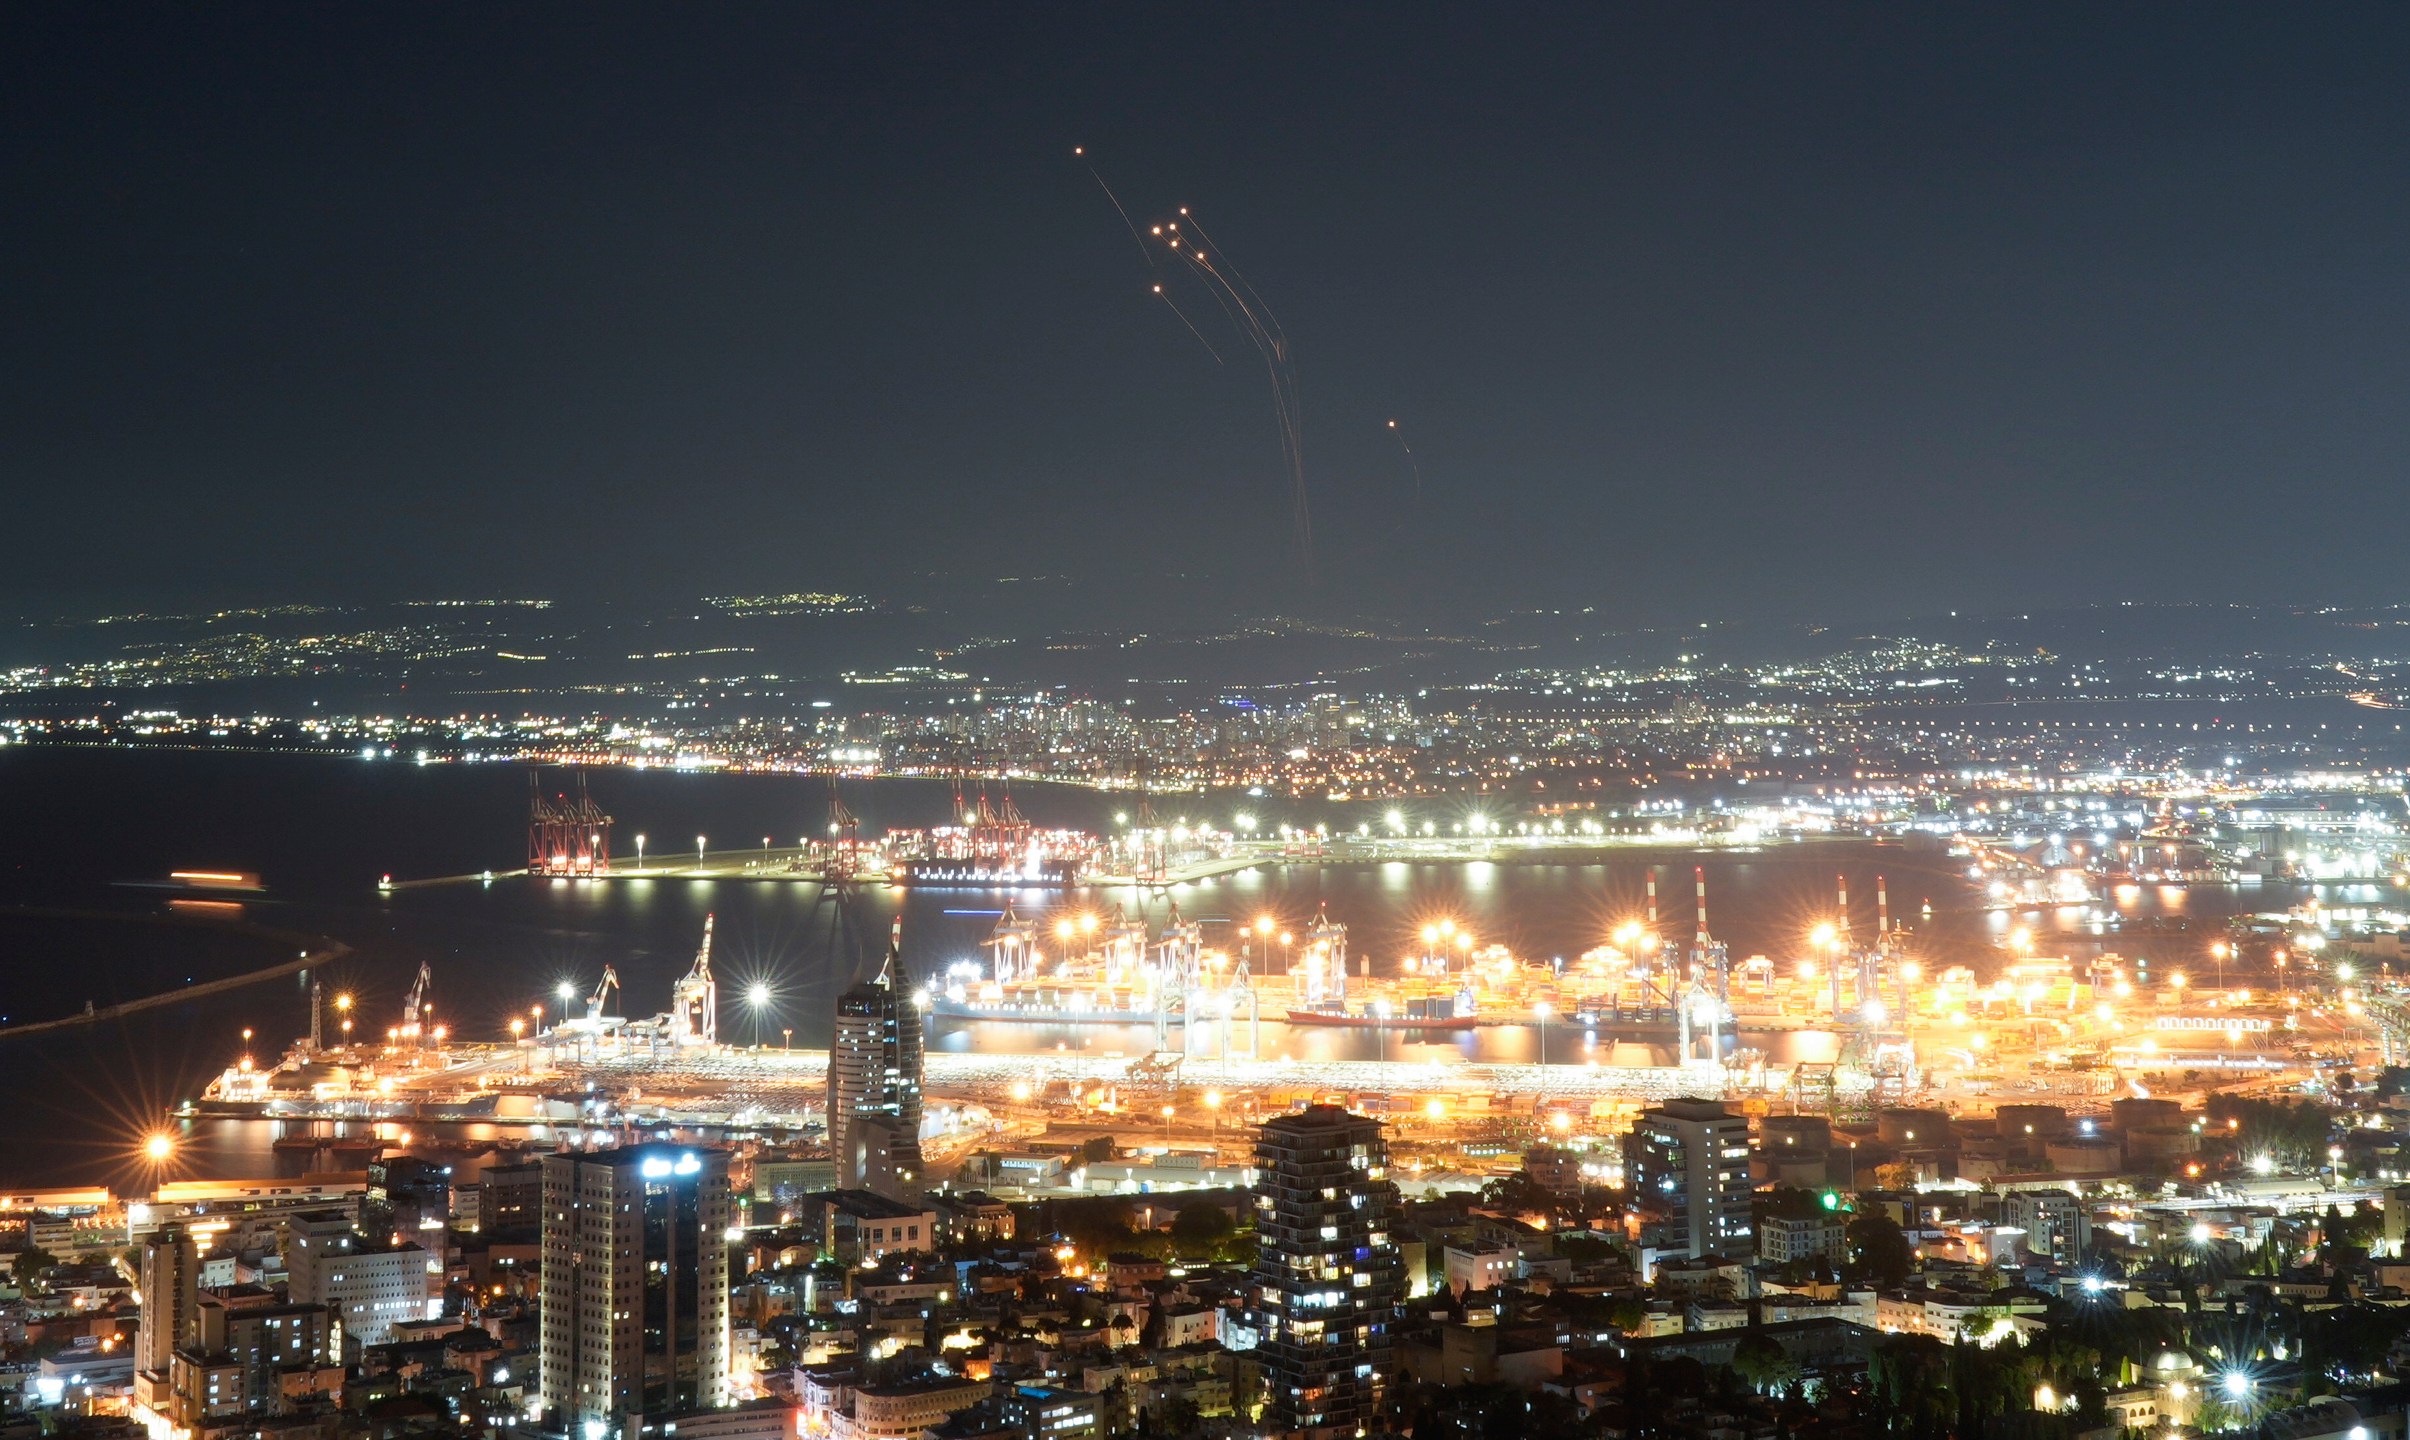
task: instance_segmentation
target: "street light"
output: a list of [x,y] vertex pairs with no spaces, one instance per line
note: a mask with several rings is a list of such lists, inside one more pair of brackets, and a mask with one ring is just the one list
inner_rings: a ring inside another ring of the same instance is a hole
[[698,871],[704,867],[706,851],[706,837],[699,833],[696,838],[698,861]]
[[755,981],[746,991],[746,1000],[752,1012],[754,1047],[758,1048],[760,1040],[761,1013],[770,1001],[771,993],[766,983]]
[[643,872],[643,856],[646,843],[646,835],[639,833],[634,836],[636,852],[636,867],[638,874]]

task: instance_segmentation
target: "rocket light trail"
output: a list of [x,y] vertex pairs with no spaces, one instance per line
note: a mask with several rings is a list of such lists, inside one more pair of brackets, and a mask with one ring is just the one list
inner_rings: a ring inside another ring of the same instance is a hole
[[[1161,281],[1161,273],[1146,237],[1138,228],[1116,193],[1093,162],[1086,163],[1087,171],[1111,204],[1138,248],[1150,274],[1156,277],[1151,286],[1151,292],[1162,300],[1219,366],[1224,360],[1180,307]],[[1073,155],[1085,161],[1085,147],[1074,147]]]
[[[1261,293],[1233,266],[1213,259],[1220,249],[1185,206],[1178,209],[1180,219],[1153,226],[1143,235],[1114,191],[1080,145],[1071,152],[1082,163],[1140,248],[1151,277],[1151,293],[1160,298],[1218,366],[1226,362],[1178,302],[1166,279],[1184,273],[1197,283],[1264,360],[1288,488],[1297,562],[1310,584],[1315,563],[1311,513],[1303,466],[1301,414],[1293,356],[1287,336]],[[1148,242],[1150,238],[1163,240],[1165,256],[1176,263],[1166,269]],[[1180,233],[1185,220],[1189,235]]]
[[1218,265],[1202,245],[1213,243],[1184,206],[1179,213],[1188,220],[1191,233],[1204,243],[1183,244],[1179,222],[1168,222],[1167,250],[1175,257],[1186,261],[1194,273],[1208,282],[1207,287],[1265,361],[1291,494],[1292,516],[1299,563],[1311,577],[1314,555],[1310,509],[1303,471],[1301,417],[1293,357],[1285,332],[1259,293],[1234,266]]
[[1388,429],[1397,440],[1404,455],[1408,462],[1414,483],[1415,500],[1419,504],[1422,497],[1422,483],[1417,460],[1397,420],[1391,419],[1386,422]]
[[[1153,260],[1145,239],[1121,202],[1092,162],[1086,165],[1087,171],[1111,204],[1151,269],[1153,268]],[[1074,147],[1074,157],[1085,159],[1084,147]]]
[[1224,364],[1223,359],[1171,297],[1162,284],[1158,283],[1153,286],[1154,293],[1163,299],[1165,303],[1214,360],[1217,365]]

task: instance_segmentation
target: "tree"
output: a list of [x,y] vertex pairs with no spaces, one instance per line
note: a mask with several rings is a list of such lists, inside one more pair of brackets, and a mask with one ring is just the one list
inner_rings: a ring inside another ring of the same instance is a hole
[[44,1273],[59,1263],[56,1256],[44,1250],[29,1247],[25,1250],[18,1252],[13,1261],[11,1271],[13,1278],[22,1286],[35,1284]]
[[1140,1237],[1131,1222],[1131,1211],[1128,1202],[1112,1197],[1080,1197],[1055,1202],[1052,1220],[1055,1230],[1087,1255],[1098,1257],[1135,1247]]
[[2379,1368],[2390,1350],[2410,1328],[2410,1316],[2391,1306],[2354,1304],[2302,1313],[2299,1320],[2303,1369],[2317,1373],[2332,1384],[2354,1383]]
[[1184,1437],[1198,1430],[1201,1418],[1197,1405],[1186,1394],[1173,1394],[1164,1401],[1155,1420],[1157,1433],[1171,1437]]
[[1206,1202],[1194,1202],[1181,1207],[1171,1227],[1171,1236],[1182,1254],[1210,1255],[1216,1252],[1236,1230],[1236,1224],[1222,1207]]
[[1886,1215],[1866,1212],[1849,1222],[1847,1229],[1851,1273],[1854,1277],[1871,1281],[1885,1289],[1896,1289],[1904,1284],[1914,1265],[1914,1252],[1900,1226]]
[[1621,1247],[1603,1236],[1579,1233],[1570,1233],[1557,1237],[1553,1243],[1558,1255],[1578,1265],[1612,1259],[1621,1260],[1626,1258]]
[[1747,1385],[1762,1394],[1780,1394],[1797,1382],[1803,1374],[1801,1367],[1779,1343],[1761,1331],[1750,1331],[1737,1345],[1732,1364],[1733,1372]]
[[1563,1204],[1563,1198],[1541,1186],[1525,1172],[1519,1171],[1490,1180],[1480,1191],[1480,1202],[1483,1206],[1515,1214],[1536,1215],[1553,1219]]
[[2314,1169],[2323,1159],[2333,1119],[2329,1111],[2316,1103],[2267,1100],[2227,1094],[2210,1095],[2205,1106],[2213,1135],[2220,1129],[2233,1138],[2242,1156],[2268,1156],[2280,1169],[2299,1172]]

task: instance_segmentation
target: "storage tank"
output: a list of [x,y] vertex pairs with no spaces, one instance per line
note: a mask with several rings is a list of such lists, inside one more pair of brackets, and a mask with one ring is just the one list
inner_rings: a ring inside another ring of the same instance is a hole
[[1877,1132],[1880,1139],[1889,1145],[1924,1150],[1946,1148],[1954,1142],[1954,1136],[1948,1116],[1943,1111],[1927,1109],[1884,1110],[1877,1118]]
[[1995,1117],[2001,1138],[2010,1144],[2038,1152],[2041,1146],[2068,1133],[2070,1120],[2063,1106],[2037,1104],[2005,1104],[1997,1107]]
[[1832,1132],[1829,1120],[1820,1115],[1767,1116],[1761,1123],[1761,1150],[1769,1155],[1820,1156],[1829,1153],[1832,1146]]
[[2111,1102],[2111,1128],[2121,1132],[2136,1129],[2157,1129],[2181,1126],[2184,1122],[2182,1105],[2177,1100],[2154,1097],[2125,1097]]
[[2049,1142],[2045,1148],[2046,1160],[2053,1172],[2070,1175],[2103,1176],[2115,1174],[2121,1166],[2122,1156],[2121,1145],[2113,1138],[2075,1136]]

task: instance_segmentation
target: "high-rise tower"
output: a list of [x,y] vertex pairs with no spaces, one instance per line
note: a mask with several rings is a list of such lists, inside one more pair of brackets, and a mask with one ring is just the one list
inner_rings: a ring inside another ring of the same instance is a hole
[[547,1156],[543,1160],[541,1395],[547,1423],[589,1440],[637,1440],[643,1415],[726,1405],[730,1386],[729,1247],[730,1196],[725,1153],[663,1144]]
[[1676,1097],[1642,1112],[1626,1141],[1626,1173],[1636,1205],[1665,1217],[1672,1246],[1688,1256],[1746,1256],[1756,1249],[1752,1220],[1753,1188],[1747,1118],[1728,1112],[1720,1100]]
[[1251,1299],[1269,1394],[1265,1425],[1277,1434],[1323,1440],[1364,1435],[1379,1427],[1381,1403],[1393,1374],[1392,1349],[1394,1313],[1403,1296],[1402,1258],[1390,1230],[1397,1198],[1381,1123],[1330,1105],[1315,1105],[1298,1114],[1275,1117],[1260,1128],[1256,1152],[1258,1253]]
[[175,1350],[193,1343],[198,1311],[198,1254],[194,1239],[180,1224],[162,1225],[145,1237],[140,1256],[141,1320],[136,1353],[136,1400],[163,1414],[168,1410],[172,1361]]
[[922,1117],[923,1017],[901,969],[899,918],[879,972],[872,979],[848,989],[838,1000],[828,1070],[827,1128],[840,1186],[894,1193],[912,1189],[923,1181],[919,1139]]

